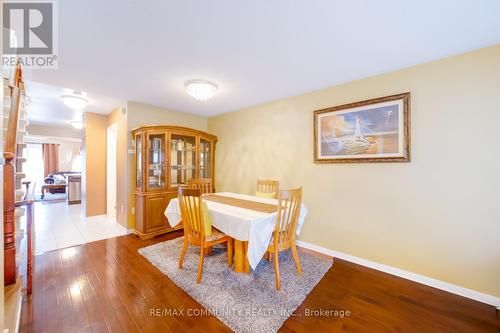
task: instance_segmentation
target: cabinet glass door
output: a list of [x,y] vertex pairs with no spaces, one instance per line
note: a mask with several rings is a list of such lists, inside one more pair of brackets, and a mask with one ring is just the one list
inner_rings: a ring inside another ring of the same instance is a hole
[[177,187],[180,185],[185,184],[188,180],[196,177],[196,137],[190,136],[172,134],[170,140],[170,183],[171,187]]
[[142,189],[142,164],[143,160],[142,153],[142,134],[137,134],[139,135],[136,135],[136,182],[136,188]]
[[201,138],[200,141],[200,174],[200,178],[211,178],[212,176],[212,142]]
[[161,189],[166,188],[166,180],[165,157],[165,134],[148,134],[148,174],[147,181],[149,190]]

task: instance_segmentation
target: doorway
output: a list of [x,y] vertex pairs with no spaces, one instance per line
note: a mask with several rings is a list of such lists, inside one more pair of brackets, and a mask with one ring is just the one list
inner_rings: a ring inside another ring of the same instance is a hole
[[117,190],[116,177],[117,153],[117,124],[113,124],[107,128],[107,161],[106,165],[107,170],[106,174],[107,184],[107,216],[112,218],[116,218],[116,194]]

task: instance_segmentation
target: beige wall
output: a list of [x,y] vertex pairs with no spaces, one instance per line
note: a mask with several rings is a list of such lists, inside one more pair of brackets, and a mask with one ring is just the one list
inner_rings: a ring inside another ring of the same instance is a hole
[[[452,283],[500,297],[500,165],[498,125],[500,121],[500,45],[299,96],[210,118],[207,130],[220,138],[217,147],[217,186],[218,190],[252,193],[256,177],[280,179],[283,188],[304,186],[304,203],[310,211],[299,239],[314,244]],[[412,93],[412,162],[388,164],[339,164],[321,165],[313,164],[313,110],[408,91]]]
[[84,171],[82,174],[82,202],[84,205],[85,217],[106,214],[106,134],[108,123],[108,116],[88,112],[84,114],[84,138],[83,142],[84,156]]
[[59,171],[82,171],[82,165],[75,165],[78,157],[81,153],[83,131],[74,128],[54,126],[38,125],[31,124],[26,128],[29,135],[25,140],[26,143],[50,143],[59,144]]
[[48,140],[48,143],[59,143],[59,171],[82,171],[82,166],[77,164],[78,162],[78,157],[81,153],[81,141],[72,141],[61,139],[56,139],[52,140]]
[[83,134],[83,130],[70,127],[55,126],[35,124],[31,124],[27,126],[27,132],[31,135],[43,136],[52,137],[59,137],[70,138],[81,139]]
[[128,199],[127,190],[128,186],[126,181],[122,181],[127,177],[127,132],[127,116],[125,112],[122,112],[123,108],[118,108],[108,115],[108,121],[107,125],[108,127],[114,124],[117,124],[117,141],[116,184],[117,184],[116,205],[117,222],[127,228],[127,203]]
[[[127,105],[128,149],[134,149],[132,136],[130,132],[133,128],[139,127],[144,125],[163,124],[178,126],[183,126],[204,131],[207,131],[207,118],[149,105],[136,102],[128,102]],[[132,230],[135,226],[135,217],[132,213],[132,210],[135,206],[135,198],[134,194],[135,188],[136,171],[135,164],[135,153],[133,154],[128,154],[128,191],[129,195],[128,202],[128,227]]]
[[[29,136],[25,138],[25,143],[38,144],[46,143],[57,144],[59,145],[59,171],[82,171],[83,166],[79,157],[81,154],[82,144],[81,140],[77,142],[77,139],[70,139],[51,137],[53,138],[41,138]],[[38,185],[40,181],[43,182],[43,179],[36,179]]]

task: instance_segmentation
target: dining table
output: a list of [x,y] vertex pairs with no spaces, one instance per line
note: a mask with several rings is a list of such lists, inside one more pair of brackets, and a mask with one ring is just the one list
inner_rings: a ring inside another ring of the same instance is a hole
[[[255,269],[266,252],[275,228],[277,217],[278,199],[266,198],[229,192],[203,194],[202,199],[206,203],[212,226],[234,239],[234,272],[249,273],[251,268]],[[173,198],[169,203],[164,213],[171,227],[176,227],[182,220],[178,198]],[[307,214],[307,208],[301,203],[296,232],[298,237]]]

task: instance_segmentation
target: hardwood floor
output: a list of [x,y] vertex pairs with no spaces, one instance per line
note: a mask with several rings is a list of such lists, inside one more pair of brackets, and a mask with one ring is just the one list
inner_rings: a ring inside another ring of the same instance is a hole
[[[23,301],[20,332],[180,332],[188,330],[192,332],[231,332],[226,326],[215,317],[166,316],[158,317],[150,314],[151,309],[203,309],[197,302],[137,253],[137,249],[152,244],[179,236],[178,232],[142,242],[133,234],[46,253],[35,258],[34,294]],[[500,316],[493,307],[344,261],[334,259],[333,266],[292,317],[286,321],[280,331],[286,332],[500,332]],[[351,314],[343,318],[327,316],[307,316],[312,310],[347,310]]]

